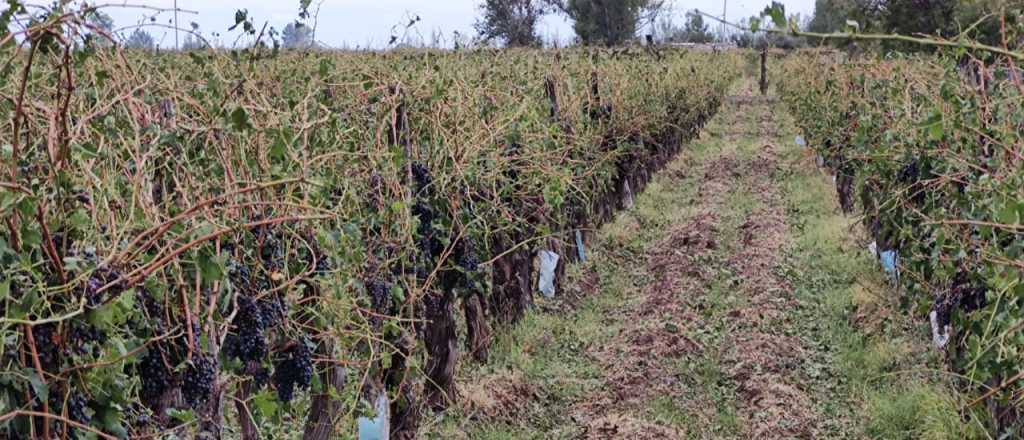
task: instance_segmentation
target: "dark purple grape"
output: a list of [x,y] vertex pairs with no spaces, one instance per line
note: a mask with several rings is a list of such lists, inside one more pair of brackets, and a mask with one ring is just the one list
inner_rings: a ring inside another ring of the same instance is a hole
[[182,392],[185,399],[193,409],[199,408],[207,403],[212,395],[217,375],[217,367],[213,358],[207,355],[198,353],[194,355],[183,376],[182,387]]
[[173,381],[173,372],[168,368],[158,347],[152,347],[136,367],[142,386],[140,394],[143,400],[159,399],[164,393],[172,387]]
[[67,417],[76,422],[88,425],[91,420],[91,416],[87,413],[88,404],[88,400],[80,394],[75,393],[67,400],[65,410],[66,408]]
[[92,325],[86,322],[76,320],[72,322],[65,351],[65,355],[83,355],[91,352],[94,356],[99,357],[103,344],[105,344],[107,339],[107,335]]
[[307,389],[311,382],[313,374],[313,366],[309,350],[304,343],[299,342],[284,352],[274,366],[273,382],[278,394],[279,399],[283,402],[289,402],[293,399],[295,388]]
[[227,358],[234,358],[244,361],[261,361],[266,357],[268,350],[264,333],[268,325],[268,321],[264,314],[264,310],[260,303],[248,296],[240,295],[238,299],[238,311],[232,322],[231,333],[225,338],[224,347],[224,353]]
[[463,240],[458,248],[457,263],[465,272],[476,272],[479,268],[479,260],[476,254],[474,242],[470,238],[465,240]]
[[259,301],[259,307],[265,323],[264,322],[266,328],[274,327],[282,324],[287,316],[287,311],[282,301],[275,295],[270,295]]
[[411,170],[416,184],[417,192],[419,193],[424,191],[432,185],[432,178],[428,169],[422,163],[414,162],[411,166]]
[[383,314],[390,314],[392,307],[391,286],[387,283],[381,281],[373,280],[368,283],[368,291],[371,302],[371,307],[375,312]]
[[52,370],[58,366],[59,359],[58,330],[56,324],[52,323],[46,323],[31,327],[37,353],[41,364],[45,370]]

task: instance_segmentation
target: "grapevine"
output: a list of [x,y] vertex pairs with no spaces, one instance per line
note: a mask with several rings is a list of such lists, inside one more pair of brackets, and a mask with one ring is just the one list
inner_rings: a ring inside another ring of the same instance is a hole
[[[255,42],[246,49],[154,53],[124,49],[94,31],[85,6],[60,1],[53,7],[11,10],[17,21],[34,25],[1,35],[0,111],[9,117],[0,137],[0,300],[6,379],[0,383],[0,401],[44,415],[9,414],[15,422],[0,426],[0,437],[27,438],[37,426],[60,434],[69,420],[87,426],[76,434],[118,437],[195,436],[214,419],[274,433],[279,421],[327,420],[332,439],[351,427],[373,388],[383,390],[394,400],[393,425],[413,433],[426,386],[423,360],[461,359],[455,317],[467,297],[476,300],[479,326],[521,314],[530,301],[533,256],[548,241],[569,243],[576,228],[599,226],[617,206],[619,183],[644,181],[686,143],[715,112],[741,65],[741,57],[667,51],[655,56],[641,49],[471,51],[430,55],[404,51],[373,53],[276,51]],[[256,27],[253,18],[239,11],[239,32]],[[428,328],[427,313],[450,319],[444,327]],[[42,378],[51,398],[37,398]],[[314,408],[331,408],[326,417],[313,417]],[[242,433],[240,426],[224,426],[223,433]],[[557,111],[544,87],[553,88]]]

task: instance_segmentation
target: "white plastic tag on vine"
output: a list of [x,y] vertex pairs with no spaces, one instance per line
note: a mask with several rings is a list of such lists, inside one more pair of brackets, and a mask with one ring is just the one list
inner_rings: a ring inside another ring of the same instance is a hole
[[632,192],[628,181],[623,181],[623,205],[626,210],[632,209],[634,205],[634,200]]
[[390,417],[389,412],[389,401],[386,393],[382,392],[378,397],[376,403],[376,416],[372,419],[365,417],[360,417],[357,422],[358,426],[358,440],[389,440],[390,429],[389,424]]
[[584,246],[582,231],[576,229],[575,234],[575,238],[577,251],[580,262],[586,262],[586,255],[585,244]]
[[943,327],[940,332],[936,311],[932,310],[929,315],[933,339],[933,345],[938,349],[942,349],[949,343],[951,328],[948,324]]
[[801,147],[806,147],[807,145],[806,141],[804,137],[800,135],[797,135],[795,139],[795,144]]
[[873,258],[878,258],[878,254],[877,241],[872,241],[868,246],[869,253],[870,253]]
[[539,289],[544,296],[552,299],[555,295],[555,274],[560,256],[553,252],[543,250],[539,252],[540,264]]
[[885,272],[890,275],[898,276],[898,255],[895,251],[891,250],[887,250],[880,253],[880,257],[881,263]]

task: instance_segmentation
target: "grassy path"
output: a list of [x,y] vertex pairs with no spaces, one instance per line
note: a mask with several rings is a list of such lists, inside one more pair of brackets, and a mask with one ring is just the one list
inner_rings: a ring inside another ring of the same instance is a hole
[[526,320],[495,342],[490,364],[466,366],[460,374],[460,406],[425,423],[424,438],[518,439],[523,438],[663,439],[688,438],[959,438],[968,427],[959,426],[956,404],[936,365],[940,362],[925,346],[924,327],[907,321],[893,302],[895,296],[851,232],[853,221],[838,215],[828,178],[814,167],[813,158],[792,143],[795,133],[779,103],[755,94],[753,80],[738,85],[706,132],[647,187],[632,210],[620,214],[595,240],[587,263],[570,269],[569,290],[553,301],[542,301]]

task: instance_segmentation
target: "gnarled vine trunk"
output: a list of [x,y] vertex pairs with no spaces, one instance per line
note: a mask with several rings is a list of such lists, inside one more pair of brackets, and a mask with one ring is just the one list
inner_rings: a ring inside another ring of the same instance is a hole
[[[340,394],[345,384],[345,369],[337,365],[331,364],[324,367],[320,374],[322,391],[312,396],[312,398],[303,437],[304,440],[328,440],[335,437],[335,419],[342,407],[342,402],[331,395]],[[323,338],[318,345],[316,351],[317,357],[331,358],[333,351],[333,341],[328,338]]]
[[488,358],[491,335],[492,330],[487,316],[486,297],[478,293],[474,293],[463,300],[463,306],[467,330],[466,350],[472,358],[479,362],[486,362]]
[[456,399],[454,376],[458,356],[457,341],[457,333],[453,303],[455,294],[447,288],[442,293],[429,295],[425,299],[425,316],[427,323],[424,334],[424,341],[428,355],[426,370],[427,377],[426,388],[426,401],[433,409],[443,409]]

